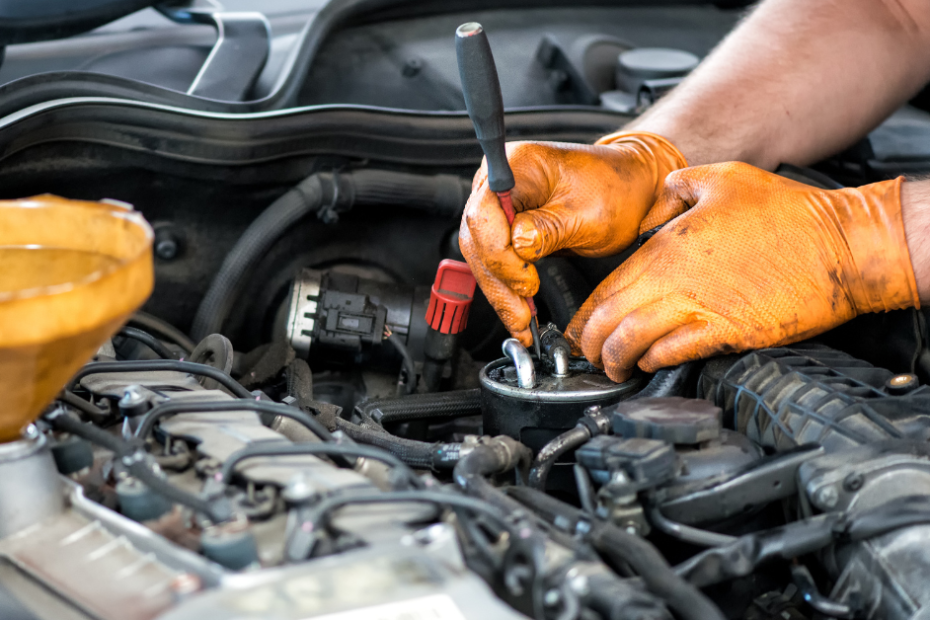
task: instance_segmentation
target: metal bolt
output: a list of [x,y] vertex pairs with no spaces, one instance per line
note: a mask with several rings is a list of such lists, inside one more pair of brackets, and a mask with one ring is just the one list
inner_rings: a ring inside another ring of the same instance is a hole
[[588,577],[580,574],[568,575],[568,583],[573,592],[579,595],[584,596],[588,594],[590,590]]
[[162,225],[155,228],[154,243],[153,243],[155,255],[160,259],[166,261],[174,260],[180,254],[181,248],[181,241],[178,233],[173,225]]
[[169,239],[163,239],[157,242],[155,246],[155,252],[158,257],[164,260],[172,260],[177,256],[178,250],[178,245],[176,240],[168,238]]
[[317,493],[314,487],[304,475],[299,474],[292,477],[286,485],[282,493],[282,497],[288,502],[294,504],[298,504],[303,503],[315,497]]
[[553,589],[546,592],[544,597],[544,601],[545,605],[550,606],[554,606],[558,604],[560,600],[560,593],[556,590]]
[[846,476],[843,482],[843,488],[849,492],[855,492],[862,488],[864,481],[864,477],[860,474],[856,472],[853,472]]
[[23,438],[29,440],[33,440],[37,439],[40,435],[39,430],[35,424],[30,424],[23,430],[22,434]]
[[822,506],[826,508],[832,508],[838,503],[839,497],[838,490],[832,485],[824,487],[817,492],[817,502]]
[[911,392],[919,387],[919,381],[915,374],[899,374],[888,379],[885,384],[885,391],[892,395],[897,396],[903,395]]
[[407,60],[402,69],[402,75],[409,78],[418,75],[423,67],[424,62],[420,59],[415,57]]
[[124,408],[136,406],[142,404],[146,399],[139,386],[137,385],[129,385],[125,390],[119,402],[119,406]]

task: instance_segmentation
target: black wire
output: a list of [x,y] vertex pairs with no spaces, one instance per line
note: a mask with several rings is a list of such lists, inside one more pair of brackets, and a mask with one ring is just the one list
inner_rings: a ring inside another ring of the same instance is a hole
[[127,323],[139,325],[147,331],[151,333],[155,333],[163,339],[172,342],[177,345],[188,355],[195,349],[196,345],[186,334],[169,323],[155,316],[141,311],[136,311]]
[[315,529],[320,529],[325,526],[331,513],[349,504],[371,504],[405,502],[422,502],[460,508],[485,515],[510,535],[511,540],[523,539],[516,527],[507,521],[505,517],[498,509],[483,501],[475,498],[436,491],[427,491],[417,490],[382,493],[334,496],[323,499],[315,508],[314,514],[316,518]]
[[168,416],[183,413],[214,413],[238,411],[249,411],[290,418],[300,423],[324,441],[331,442],[333,438],[329,431],[316,419],[299,409],[282,404],[267,401],[249,400],[228,400],[211,402],[195,401],[168,401],[155,406],[143,416],[135,433],[135,437],[145,440],[157,421]]
[[700,529],[695,527],[672,521],[663,515],[658,505],[652,504],[646,509],[652,524],[659,530],[672,537],[696,545],[706,547],[713,547],[730,544],[737,541],[738,537]]
[[142,343],[163,359],[176,359],[176,356],[158,340],[150,334],[142,330],[127,326],[125,326],[120,330],[119,335]]
[[596,513],[596,508],[595,493],[593,485],[587,470],[581,465],[577,463],[573,465],[573,470],[579,497],[580,503],[584,511],[588,513],[593,517]]
[[72,392],[65,390],[59,395],[58,400],[76,409],[90,417],[93,421],[100,422],[104,421],[107,416],[107,412],[93,404],[79,397]]
[[131,360],[115,362],[96,362],[88,363],[79,370],[69,382],[67,389],[71,390],[81,379],[91,374],[166,371],[175,371],[208,377],[215,380],[239,398],[250,399],[255,398],[251,393],[228,374],[212,366],[179,360]]
[[173,485],[156,473],[145,459],[145,453],[141,449],[91,424],[86,424],[72,418],[59,409],[44,418],[54,429],[80,437],[111,451],[120,459],[132,475],[152,491],[167,498],[174,503],[180,504],[208,516],[215,523],[227,521],[232,517],[231,509],[225,499],[214,501],[207,500]]
[[614,525],[589,517],[576,508],[540,491],[527,487],[510,487],[507,494],[529,508],[540,518],[565,530],[574,530],[583,534],[585,540],[591,544],[619,574],[618,563],[622,562],[629,565],[643,580],[648,590],[661,598],[684,620],[724,620],[723,614],[699,589],[676,574],[662,554],[649,542]]
[[417,383],[417,377],[415,367],[412,359],[406,347],[396,334],[392,334],[386,338],[395,348],[401,356],[403,360],[403,365],[407,374],[407,380],[406,391],[408,395],[415,391]]
[[393,467],[404,474],[414,488],[426,488],[423,482],[414,471],[396,457],[383,450],[368,446],[312,443],[285,445],[267,445],[257,444],[248,446],[235,452],[225,460],[221,472],[221,480],[228,484],[232,477],[236,465],[247,459],[265,456],[310,455],[336,455],[367,458],[380,461]]

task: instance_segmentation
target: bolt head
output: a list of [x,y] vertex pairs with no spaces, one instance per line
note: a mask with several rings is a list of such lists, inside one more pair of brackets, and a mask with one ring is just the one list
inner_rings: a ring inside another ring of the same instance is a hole
[[35,424],[30,424],[22,431],[22,438],[29,440],[35,440],[40,436],[40,432],[38,428]]
[[414,57],[407,60],[402,69],[402,75],[409,78],[415,76],[420,73],[423,67],[423,60]]
[[155,245],[155,253],[158,258],[165,260],[173,260],[177,255],[179,250],[177,241],[172,238],[166,238],[158,241]]
[[844,480],[843,485],[844,489],[849,492],[855,492],[861,489],[864,483],[864,478],[861,474],[854,472],[848,475]]
[[837,505],[839,498],[838,492],[835,486],[829,485],[819,490],[817,494],[817,502],[825,508],[832,508]]

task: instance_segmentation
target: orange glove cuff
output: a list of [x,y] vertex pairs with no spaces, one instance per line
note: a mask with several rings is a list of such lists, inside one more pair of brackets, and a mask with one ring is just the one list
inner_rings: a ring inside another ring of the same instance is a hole
[[843,267],[857,313],[878,312],[910,307],[920,308],[917,286],[904,229],[901,207],[901,185],[903,177],[859,187],[836,190],[847,199],[835,201],[835,212],[849,250],[850,259]]
[[688,163],[683,155],[672,143],[662,136],[646,132],[632,131],[619,131],[602,137],[596,141],[595,145],[603,146],[633,144],[640,147],[639,151],[651,153],[654,158],[654,173],[656,198],[659,194],[664,184],[665,177],[673,171],[688,167]]

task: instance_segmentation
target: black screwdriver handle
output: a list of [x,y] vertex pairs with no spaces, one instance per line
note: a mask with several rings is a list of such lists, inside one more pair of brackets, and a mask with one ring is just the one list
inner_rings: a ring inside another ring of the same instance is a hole
[[504,110],[499,80],[488,38],[481,25],[475,22],[469,22],[458,27],[456,31],[456,48],[460,77],[467,110],[475,128],[477,137],[487,159],[489,187],[493,192],[507,192],[515,186],[514,177],[506,156],[505,139]]

